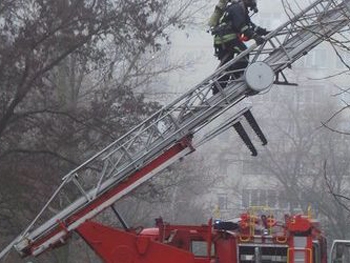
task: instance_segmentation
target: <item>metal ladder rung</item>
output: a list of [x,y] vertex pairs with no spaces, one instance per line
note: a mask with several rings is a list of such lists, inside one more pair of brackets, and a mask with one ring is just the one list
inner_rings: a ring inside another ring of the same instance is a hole
[[88,195],[86,191],[84,189],[80,182],[78,180],[78,174],[76,174],[73,178],[72,180],[73,182],[77,187],[80,192],[81,192],[88,202],[92,200],[91,199]]

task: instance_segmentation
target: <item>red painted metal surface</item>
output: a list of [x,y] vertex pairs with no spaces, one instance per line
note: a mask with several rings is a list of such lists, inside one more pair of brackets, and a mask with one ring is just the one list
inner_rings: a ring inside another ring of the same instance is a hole
[[[238,222],[220,227],[209,220],[208,224],[195,226],[187,225],[173,225],[163,222],[162,218],[156,219],[156,228],[144,229],[139,233],[128,231],[128,232],[104,226],[98,223],[87,222],[80,226],[77,231],[96,253],[107,263],[195,263],[250,263],[255,262],[256,253],[255,248],[259,248],[259,253],[265,257],[273,258],[277,256],[281,257],[280,261],[273,261],[294,263],[298,262],[309,263],[326,263],[326,252],[325,239],[322,235],[317,223],[308,217],[299,215],[286,217],[284,222],[278,221],[270,216],[270,221],[268,216],[258,216],[245,213]],[[313,241],[320,246],[318,261],[314,261]],[[296,261],[296,257],[300,259],[300,255],[304,256],[305,261]],[[200,250],[194,245],[201,244]]]
[[[149,236],[141,236],[131,232],[127,232],[105,226],[92,222],[86,222],[76,230],[96,253],[107,263],[176,263],[199,263],[191,252],[184,249],[178,248],[170,245],[155,241]],[[209,263],[210,261],[206,260],[202,263]]]

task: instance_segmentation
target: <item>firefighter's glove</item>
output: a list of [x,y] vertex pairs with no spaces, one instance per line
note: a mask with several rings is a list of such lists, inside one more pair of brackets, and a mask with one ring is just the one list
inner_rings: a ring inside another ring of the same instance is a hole
[[264,43],[265,41],[266,40],[262,37],[258,35],[258,37],[257,35],[254,39],[257,45],[258,46]]
[[270,33],[270,31],[268,31],[264,28],[258,27],[257,26],[255,30],[254,30],[258,35],[263,36],[264,36]]

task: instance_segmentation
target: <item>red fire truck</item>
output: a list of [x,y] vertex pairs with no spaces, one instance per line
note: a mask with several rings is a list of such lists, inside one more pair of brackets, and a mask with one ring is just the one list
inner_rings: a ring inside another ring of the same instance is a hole
[[293,216],[285,215],[283,221],[276,220],[272,214],[262,214],[249,212],[243,214],[237,219],[229,221],[211,220],[205,225],[197,226],[165,224],[161,218],[156,219],[156,227],[144,229],[137,231],[127,229],[125,230],[108,227],[94,222],[86,222],[76,230],[96,253],[107,263],[159,263],[165,261],[169,263],[294,263],[300,262],[307,263],[327,263],[326,241],[320,230],[318,222],[308,216],[299,214]]
[[[245,129],[250,127],[265,146],[268,142],[248,107],[236,111],[241,101],[248,97],[267,91],[274,84],[290,85],[283,71],[325,40],[349,26],[350,8],[350,0],[314,0],[312,3],[265,37],[265,42],[258,46],[254,44],[221,67],[200,83],[158,111],[102,150],[64,176],[61,183],[39,213],[23,232],[0,252],[0,261],[14,248],[22,257],[39,255],[52,248],[64,244],[73,232],[77,231],[105,262],[116,263],[191,263],[249,263],[326,263],[325,241],[316,222],[310,218],[300,215],[286,216],[283,222],[277,221],[270,215],[250,213],[243,214],[237,221],[211,222],[203,226],[179,226],[166,224],[159,220],[156,228],[133,231],[127,227],[123,230],[109,227],[89,221],[114,204],[143,183],[155,176],[158,172],[195,151],[202,144],[230,128],[234,128],[253,156],[257,155],[257,151]],[[249,56],[249,65],[244,69],[231,70],[232,65]],[[69,199],[69,203],[59,211],[51,207],[61,207],[60,197],[67,193],[76,195]],[[213,87],[218,88],[218,94],[212,95]],[[225,115],[230,117],[223,120]]]

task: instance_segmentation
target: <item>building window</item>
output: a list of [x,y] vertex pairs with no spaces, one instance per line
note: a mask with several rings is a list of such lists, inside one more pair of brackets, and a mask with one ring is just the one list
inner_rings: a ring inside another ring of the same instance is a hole
[[277,192],[274,190],[267,190],[267,205],[272,208],[276,208],[277,206]]
[[[242,208],[246,209],[250,207],[259,206],[266,206],[271,208],[280,209],[289,209],[291,205],[284,191],[280,191],[272,189],[244,189],[242,192]],[[300,207],[299,206],[295,204],[295,200],[292,205],[296,208]]]
[[289,208],[289,204],[287,200],[287,197],[284,191],[280,191],[278,192],[279,208],[283,209],[287,209]]
[[265,175],[269,174],[267,170],[258,163],[254,162],[247,161],[243,162],[243,166],[242,173],[245,175],[254,175],[256,174]]
[[221,210],[227,210],[228,208],[228,203],[227,194],[219,194],[218,197],[218,206],[221,212]]
[[246,208],[250,206],[250,190],[246,189],[243,189],[242,196],[242,207]]
[[329,62],[327,65],[327,61],[329,61],[328,57],[328,53],[326,49],[315,49],[314,54],[315,52],[315,66],[319,68],[326,68],[331,65],[330,64]]
[[251,195],[250,206],[257,206],[259,202],[259,193],[257,189],[255,189],[251,191]]
[[266,206],[267,204],[267,191],[265,190],[259,190],[258,193],[259,191],[259,196],[257,204],[259,206]]
[[350,66],[350,55],[349,53],[344,51],[340,51],[339,53],[340,59],[336,54],[336,67],[339,69],[344,69],[348,66]]
[[326,62],[327,62],[327,50],[325,49],[313,49],[315,50],[311,50],[305,57],[305,62],[304,64],[306,68],[313,68],[315,67],[320,68],[324,68],[328,66]]
[[309,104],[313,102],[313,92],[314,90],[309,88],[305,88],[303,89],[299,89],[298,92],[297,97],[298,95],[298,100],[297,98],[298,103],[304,103]]

